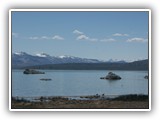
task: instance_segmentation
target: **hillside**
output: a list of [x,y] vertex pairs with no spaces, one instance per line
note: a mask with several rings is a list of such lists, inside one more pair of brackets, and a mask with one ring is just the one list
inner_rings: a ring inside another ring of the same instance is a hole
[[142,60],[140,61],[136,61],[129,63],[70,63],[60,64],[56,64],[40,65],[35,66],[23,67],[22,69],[28,68],[37,69],[45,69],[62,70],[147,70],[149,69],[148,60]]

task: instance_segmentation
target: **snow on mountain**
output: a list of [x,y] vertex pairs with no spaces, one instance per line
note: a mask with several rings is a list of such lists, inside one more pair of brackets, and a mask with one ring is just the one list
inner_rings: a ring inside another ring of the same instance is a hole
[[62,55],[60,56],[56,56],[59,58],[66,59],[64,58],[69,58],[74,59],[79,57],[77,57],[67,55]]
[[103,61],[95,59],[82,58],[71,56],[66,55],[58,56],[51,56],[45,53],[39,53],[35,55],[31,55],[27,53],[23,52],[18,52],[20,53],[12,53],[12,63],[13,67],[17,67],[30,66],[38,65],[53,64],[71,63],[108,63],[115,62],[119,63],[122,62],[122,63],[126,61],[115,61],[111,59],[108,61]]
[[15,55],[23,55],[23,53],[15,53]]
[[122,60],[114,59],[116,60],[110,59],[106,62],[111,63],[126,63],[126,61]]
[[43,53],[39,53],[37,54],[36,55],[36,56],[41,57],[48,57],[50,55]]
[[12,54],[16,55],[20,55],[18,56],[27,55],[27,53],[23,52],[17,52]]
[[67,56],[57,56],[60,58],[65,58]]

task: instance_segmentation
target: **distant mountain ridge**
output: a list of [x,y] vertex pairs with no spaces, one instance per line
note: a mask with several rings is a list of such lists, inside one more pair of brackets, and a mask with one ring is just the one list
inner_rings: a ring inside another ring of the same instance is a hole
[[35,54],[37,55],[31,55],[25,52],[20,52],[18,53],[12,53],[12,67],[15,68],[20,68],[28,66],[44,65],[51,64],[60,64],[77,63],[127,63],[126,61],[122,60],[117,60],[115,61],[111,59],[107,61],[105,61],[94,59],[83,58],[71,56],[64,55],[62,56],[51,56],[45,53]]
[[148,59],[144,60],[136,61],[133,62],[127,63],[72,63],[58,64],[54,64],[42,65],[32,66],[24,67],[23,69],[29,68],[30,69],[45,69],[62,70],[149,70],[149,66],[148,62],[149,63]]

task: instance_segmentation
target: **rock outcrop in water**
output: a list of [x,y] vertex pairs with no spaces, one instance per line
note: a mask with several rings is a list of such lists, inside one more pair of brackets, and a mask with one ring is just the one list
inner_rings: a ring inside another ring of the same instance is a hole
[[27,74],[45,74],[45,72],[38,71],[33,69],[24,69],[26,70],[22,73]]
[[144,78],[147,79],[149,78],[147,74]]
[[46,81],[51,81],[53,79],[49,78],[42,78],[39,80]]
[[102,77],[99,79],[103,79],[114,80],[120,80],[122,78],[114,73],[110,72],[109,72],[107,76],[106,77]]

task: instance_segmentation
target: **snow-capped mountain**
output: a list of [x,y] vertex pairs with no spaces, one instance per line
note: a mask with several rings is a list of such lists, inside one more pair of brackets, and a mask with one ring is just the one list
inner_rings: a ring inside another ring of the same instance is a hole
[[41,57],[49,57],[49,55],[45,53],[41,53],[39,54],[40,53],[36,54],[36,56]]
[[122,63],[126,61],[119,61],[115,60],[117,61],[111,60],[107,61],[103,61],[95,59],[82,58],[71,56],[66,55],[58,56],[51,56],[45,53],[35,54],[37,55],[31,55],[27,53],[23,52],[18,52],[20,53],[12,53],[12,66],[16,68],[18,67],[31,66],[37,65],[54,64],[71,63],[107,63],[105,62],[111,63],[115,62],[120,63],[120,62]]

